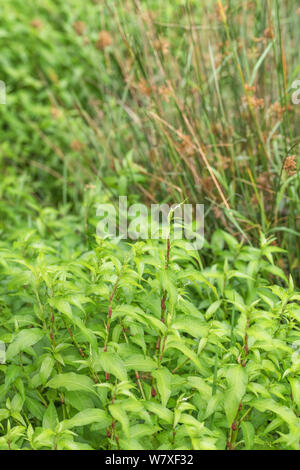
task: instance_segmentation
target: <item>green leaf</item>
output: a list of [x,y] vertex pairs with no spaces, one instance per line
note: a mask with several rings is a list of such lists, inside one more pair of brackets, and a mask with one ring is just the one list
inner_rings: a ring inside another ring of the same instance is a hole
[[291,385],[292,391],[293,400],[294,400],[298,408],[299,413],[300,411],[300,380],[297,378],[289,378],[289,381]]
[[35,344],[43,338],[45,334],[42,329],[36,328],[29,329],[25,329],[20,331],[15,337],[12,343],[8,347],[6,354],[6,360],[9,361],[19,353],[22,351]]
[[240,365],[234,365],[229,368],[226,375],[228,386],[228,388],[225,394],[224,405],[225,413],[230,427],[236,417],[239,405],[245,393],[248,380],[247,374],[244,368]]
[[151,425],[147,424],[136,424],[130,428],[130,432],[131,438],[135,439],[139,439],[146,436],[151,436],[157,432],[161,430],[162,429],[158,426]]
[[166,406],[171,394],[171,384],[172,376],[168,369],[166,368],[162,368],[152,372],[152,377],[156,378],[157,387],[161,397],[161,401],[163,406]]
[[130,434],[129,429],[129,419],[127,414],[123,409],[121,404],[114,404],[109,406],[109,410],[111,414],[114,419],[120,422],[123,429],[125,435],[129,438]]
[[204,423],[200,422],[195,418],[191,415],[184,413],[180,416],[179,422],[192,427],[196,428],[198,432],[203,430],[204,426]]
[[1,421],[8,418],[9,416],[9,411],[6,409],[0,409],[0,421]]
[[208,333],[209,329],[209,326],[204,322],[195,318],[191,317],[181,317],[176,320],[172,325],[172,329],[179,330],[186,332],[192,336],[196,338],[201,337],[206,337]]
[[52,401],[51,400],[44,414],[42,424],[43,424],[43,428],[48,429],[50,429],[54,431],[59,421],[58,422],[58,417],[56,409]]
[[105,429],[106,428],[111,425],[112,420],[110,416],[103,410],[94,408],[90,409],[86,409],[78,413],[73,417],[71,419],[65,420],[61,422],[62,430],[73,429],[71,428],[88,425],[92,423],[96,423],[101,424],[101,428]]
[[129,438],[131,439],[123,439],[121,437],[119,441],[121,449],[126,450],[132,451],[133,450],[145,450],[145,446],[144,448],[136,439]]
[[62,298],[58,297],[54,297],[49,299],[49,304],[54,307],[60,312],[66,315],[68,318],[72,319],[72,309],[69,302]]
[[208,376],[209,372],[199,360],[195,352],[193,351],[189,348],[183,343],[179,341],[175,342],[172,338],[172,340],[168,342],[167,343],[165,350],[170,349],[176,349],[182,352],[187,358],[191,360],[198,369],[202,372],[204,376]]
[[41,365],[40,372],[40,377],[43,384],[45,384],[47,380],[51,374],[52,371],[55,363],[54,359],[50,356],[46,356],[48,357],[45,357]]
[[86,376],[74,373],[75,372],[65,373],[59,374],[54,377],[47,383],[47,387],[53,388],[55,389],[60,388],[64,388],[69,391],[83,391],[92,393],[98,396],[95,390],[94,384],[93,380]]
[[26,397],[25,403],[27,408],[34,417],[41,421],[43,419],[44,411],[45,413],[45,408],[42,404],[41,402],[36,399],[30,398],[31,397]]
[[250,403],[258,410],[264,412],[267,410],[271,411],[276,414],[284,421],[293,429],[299,431],[300,424],[299,420],[292,410],[286,406],[284,406],[271,399],[262,399],[260,400],[254,400]]
[[82,391],[79,393],[76,391],[66,391],[64,395],[65,400],[66,404],[70,405],[78,411],[82,411],[87,408],[93,408],[94,406],[94,402],[92,398],[90,393]]
[[133,370],[146,372],[150,372],[154,370],[157,366],[157,365],[154,360],[148,357],[144,357],[143,355],[139,354],[135,354],[130,356],[129,356],[124,359],[124,363],[127,369],[129,370]]
[[212,290],[216,298],[218,299],[219,297],[218,293],[214,285],[210,283],[206,277],[198,271],[192,269],[188,269],[181,272],[176,276],[178,280],[182,279],[186,280],[189,279],[196,282],[201,284],[202,283],[204,284]]
[[217,392],[216,394],[212,395],[208,401],[206,411],[204,417],[205,419],[212,415],[216,410],[221,402],[223,402],[224,398],[224,397],[223,393]]
[[121,359],[116,353],[108,352],[102,352],[99,356],[99,360],[100,364],[104,371],[115,376],[121,381],[126,381],[127,379],[127,373],[126,368],[124,363]]
[[96,337],[91,330],[86,327],[84,323],[79,317],[72,313],[72,309],[69,302],[63,298],[57,297],[49,299],[49,304],[65,315],[72,323],[78,327],[81,332],[91,344],[95,349],[97,346],[97,341]]
[[194,376],[191,376],[187,378],[188,383],[188,387],[189,386],[196,389],[200,392],[202,397],[207,401],[210,399],[212,392],[212,387],[205,382],[201,377]]
[[245,443],[245,446],[247,450],[251,450],[252,449],[254,444],[255,430],[252,424],[249,422],[242,421],[241,426]]
[[222,303],[222,301],[221,300],[217,300],[211,304],[207,310],[205,314],[206,321],[207,320],[209,320],[220,307]]
[[147,410],[155,414],[161,419],[169,424],[173,424],[173,412],[162,405],[153,401],[146,401],[144,403]]

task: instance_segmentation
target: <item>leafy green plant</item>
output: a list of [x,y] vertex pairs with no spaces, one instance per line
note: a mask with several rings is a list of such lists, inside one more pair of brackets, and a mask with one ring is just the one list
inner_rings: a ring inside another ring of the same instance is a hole
[[[85,226],[78,218],[51,208],[40,209],[23,187],[23,204],[7,209],[6,197],[20,198],[17,181],[4,181],[0,214],[15,221],[14,225],[6,223],[1,242],[0,301],[1,311],[0,340],[7,344],[6,363],[0,366],[0,410],[1,428],[0,447],[6,449],[299,449],[300,430],[299,409],[299,376],[300,356],[295,348],[299,341],[300,300],[292,281],[273,261],[282,250],[262,235],[259,248],[244,245],[222,230],[216,231],[200,253],[186,251],[184,242],[150,240],[129,244],[122,242],[117,244],[97,239],[89,249],[85,244]],[[95,221],[89,217],[91,228]]]

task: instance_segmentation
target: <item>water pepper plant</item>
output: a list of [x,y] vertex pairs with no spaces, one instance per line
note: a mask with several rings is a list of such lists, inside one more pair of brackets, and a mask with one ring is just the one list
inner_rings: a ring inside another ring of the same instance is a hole
[[200,252],[187,251],[182,240],[146,240],[133,243],[100,240],[95,235],[95,220],[89,214],[85,219],[71,214],[66,205],[58,209],[41,206],[31,194],[26,182],[5,177],[1,184],[0,299],[0,341],[6,346],[6,359],[0,366],[0,449],[300,449],[300,443],[300,305],[300,296],[290,276],[279,267],[283,250],[262,234],[258,248],[244,243],[223,230],[216,230]]

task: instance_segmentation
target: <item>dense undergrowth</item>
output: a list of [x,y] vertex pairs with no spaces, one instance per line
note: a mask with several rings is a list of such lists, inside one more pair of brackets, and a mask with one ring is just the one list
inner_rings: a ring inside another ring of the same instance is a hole
[[[172,241],[168,256],[166,244],[158,241],[142,241],[132,244],[121,242],[117,244],[97,239],[87,247],[84,223],[80,218],[50,207],[41,208],[20,180],[8,177],[1,185],[1,228],[0,259],[1,311],[0,340],[7,344],[6,363],[0,366],[0,389],[1,449],[12,449],[160,449],[299,449],[300,368],[299,295],[295,292],[293,284],[275,264],[273,257],[281,250],[261,236],[260,248],[244,246],[223,230],[216,231],[199,254],[185,250],[183,242]],[[92,218],[87,225],[92,228],[95,222]],[[271,282],[274,278],[281,281],[276,285]]]
[[[0,57],[1,78],[6,84],[6,106],[0,105],[0,363],[0,449],[289,449],[300,449],[300,407],[299,176],[297,155],[299,106],[291,106],[291,83],[298,75],[299,10],[294,0],[241,1],[129,0],[100,1],[56,0],[31,1],[12,0],[1,4],[0,36],[4,50]],[[126,194],[130,202],[205,203],[205,241],[202,250],[190,251],[183,240],[113,240],[97,238],[96,204],[114,202]]]

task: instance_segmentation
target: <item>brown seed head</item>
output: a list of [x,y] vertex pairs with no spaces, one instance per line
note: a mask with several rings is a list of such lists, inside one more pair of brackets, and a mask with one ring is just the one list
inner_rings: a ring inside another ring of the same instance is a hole
[[41,30],[43,26],[43,25],[42,21],[38,18],[34,19],[33,19],[30,24],[33,27],[38,30]]
[[83,150],[84,146],[84,144],[78,140],[75,139],[75,140],[71,142],[70,147],[72,150],[76,151],[80,152],[79,151]]
[[73,27],[76,34],[80,36],[83,35],[86,29],[86,24],[82,21],[77,21],[73,23]]
[[297,173],[295,172],[297,171],[296,156],[294,155],[290,156],[288,156],[285,160],[283,168],[287,172],[288,176],[292,176]]
[[98,33],[98,40],[96,44],[97,49],[102,50],[111,45],[113,41],[112,37],[108,31],[104,30]]
[[61,117],[63,113],[62,114],[62,110],[53,106],[52,108],[51,106],[51,114],[52,118],[56,120],[57,119]]

